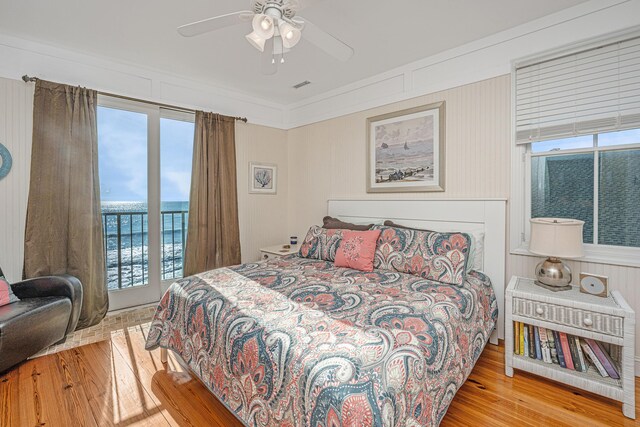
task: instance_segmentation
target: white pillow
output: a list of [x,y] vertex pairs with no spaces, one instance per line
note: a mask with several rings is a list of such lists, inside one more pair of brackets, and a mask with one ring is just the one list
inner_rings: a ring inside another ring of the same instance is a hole
[[481,271],[483,270],[484,258],[483,260],[484,252],[484,232],[467,232],[471,237],[471,248],[466,270],[467,273],[472,270]]

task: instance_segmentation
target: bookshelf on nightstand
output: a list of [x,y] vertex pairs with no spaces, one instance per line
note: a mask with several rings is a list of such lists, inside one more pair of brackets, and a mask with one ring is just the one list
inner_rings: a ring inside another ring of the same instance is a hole
[[[288,245],[283,244],[274,246],[262,248],[260,249],[261,255],[261,259],[264,260],[276,258],[280,258],[280,257],[289,255],[297,253],[299,249],[299,245]],[[288,248],[284,247],[286,246],[291,246]]]
[[[505,374],[511,378],[514,373],[514,368],[535,374],[572,386],[622,402],[624,415],[635,420],[635,388],[634,365],[635,333],[635,314],[619,292],[613,291],[605,298],[581,293],[576,286],[567,291],[554,292],[535,285],[533,279],[513,276],[506,290],[505,313]],[[587,372],[579,372],[528,357],[514,354],[514,321],[561,332],[582,338],[599,341],[609,346],[611,355],[620,374],[619,380],[601,376],[594,367],[590,366]]]

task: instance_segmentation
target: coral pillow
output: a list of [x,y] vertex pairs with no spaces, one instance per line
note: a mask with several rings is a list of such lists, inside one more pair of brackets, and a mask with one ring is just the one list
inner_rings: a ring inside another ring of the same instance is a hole
[[380,230],[361,231],[348,231],[344,230],[342,241],[337,251],[335,258],[335,266],[340,267],[346,267],[368,272],[373,271],[373,263],[375,255],[377,241],[380,234]]
[[5,278],[0,268],[0,306],[6,305],[14,302],[19,300],[13,293],[11,287],[9,283]]

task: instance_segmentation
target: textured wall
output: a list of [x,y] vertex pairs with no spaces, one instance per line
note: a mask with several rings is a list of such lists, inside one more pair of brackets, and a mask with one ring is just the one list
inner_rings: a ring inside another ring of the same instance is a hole
[[[255,125],[238,123],[236,127],[236,146],[238,181],[238,191],[239,213],[242,261],[249,262],[259,259],[259,248],[288,242],[287,226],[288,176],[288,159],[286,131],[273,128]],[[277,194],[249,194],[249,164],[253,162],[277,164]]]
[[0,265],[10,281],[21,279],[23,254],[24,230],[28,192],[31,149],[32,119],[33,85],[27,85],[21,81],[0,78],[0,142],[10,150],[13,160],[13,168],[7,177],[0,181]]

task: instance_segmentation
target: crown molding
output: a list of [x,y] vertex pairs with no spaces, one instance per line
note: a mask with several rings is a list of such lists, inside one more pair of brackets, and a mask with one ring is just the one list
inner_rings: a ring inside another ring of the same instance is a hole
[[0,33],[0,77],[18,80],[24,74],[58,82],[89,87],[98,90],[156,102],[181,105],[187,108],[208,110],[228,115],[241,115],[247,117],[251,123],[278,128],[284,128],[285,106],[229,88],[192,80],[154,69],[79,52]]

